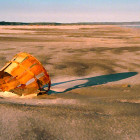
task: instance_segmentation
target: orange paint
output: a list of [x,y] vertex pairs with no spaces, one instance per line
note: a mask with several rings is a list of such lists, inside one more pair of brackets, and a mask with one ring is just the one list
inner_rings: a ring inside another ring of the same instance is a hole
[[48,92],[50,89],[51,81],[49,75],[45,69],[42,65],[36,58],[31,55],[30,54],[21,52],[22,53],[17,54],[14,58],[3,67],[0,72],[0,89],[3,91],[9,91],[15,89],[28,89],[33,88],[36,90],[41,89],[44,85],[48,84]]

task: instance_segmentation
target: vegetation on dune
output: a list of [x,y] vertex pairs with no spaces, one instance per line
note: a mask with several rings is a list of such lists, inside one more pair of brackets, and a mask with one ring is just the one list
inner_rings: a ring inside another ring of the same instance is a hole
[[0,25],[139,25],[140,23],[140,22],[84,22],[70,23],[64,23],[50,22],[35,22],[31,23],[23,22],[10,22],[2,21],[1,20]]

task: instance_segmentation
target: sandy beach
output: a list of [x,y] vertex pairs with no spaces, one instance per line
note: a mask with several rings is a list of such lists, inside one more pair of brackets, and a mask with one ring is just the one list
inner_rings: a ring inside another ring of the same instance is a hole
[[10,95],[8,92],[6,97],[3,92],[0,92],[0,140],[11,139],[9,140],[28,139],[32,140],[46,139],[50,140],[59,139],[76,140],[107,139],[117,139],[122,140],[131,139],[140,140],[140,88],[139,86],[140,82],[140,29],[107,25],[84,25],[38,26],[0,26],[0,69],[16,54],[20,52],[26,52],[31,54],[39,60],[47,70],[51,77],[52,81],[52,90],[50,95],[34,96],[21,97],[17,95]]

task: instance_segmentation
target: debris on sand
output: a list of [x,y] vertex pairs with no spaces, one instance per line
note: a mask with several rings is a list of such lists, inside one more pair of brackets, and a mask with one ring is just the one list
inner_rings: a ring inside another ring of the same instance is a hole
[[[42,93],[46,93],[50,90],[51,82],[50,78],[48,73],[42,65],[36,58],[31,55],[30,54],[21,52],[21,53],[18,54],[14,56],[14,58],[10,61],[1,69],[0,74],[0,88],[2,91],[13,92],[21,96],[22,95],[27,95],[35,93],[36,94],[41,92]],[[47,90],[43,90],[43,86],[45,85],[48,85],[48,89]]]
[[127,87],[131,87],[131,85],[129,84],[126,84],[122,85],[122,87],[127,88]]

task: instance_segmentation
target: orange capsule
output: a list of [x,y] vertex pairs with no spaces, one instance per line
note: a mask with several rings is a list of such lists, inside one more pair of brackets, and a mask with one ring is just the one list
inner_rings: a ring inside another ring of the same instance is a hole
[[[14,56],[14,58],[10,61],[1,69],[0,74],[0,89],[3,91],[12,91],[16,90],[21,89],[20,92],[24,91],[25,89],[27,90],[23,93],[26,95],[27,94],[31,94],[35,91],[40,90],[42,89],[44,85],[48,84],[48,90],[46,91],[47,93],[50,89],[51,83],[50,77],[48,73],[42,65],[36,58],[31,55],[30,54],[21,52],[21,53],[18,54]],[[21,92],[20,94],[22,94]]]

